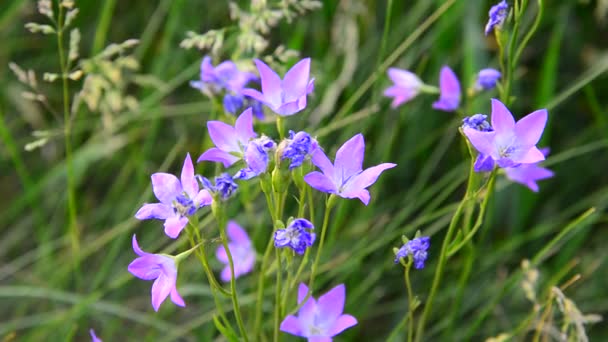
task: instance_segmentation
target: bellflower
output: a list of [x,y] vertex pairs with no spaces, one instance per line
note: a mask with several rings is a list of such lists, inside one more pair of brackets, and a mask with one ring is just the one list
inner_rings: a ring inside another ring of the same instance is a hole
[[189,85],[202,91],[208,91],[212,93],[217,93],[223,90],[234,93],[240,94],[245,85],[249,82],[258,79],[254,73],[243,72],[239,70],[234,62],[230,61],[225,61],[213,67],[211,57],[205,56],[201,62],[200,81],[191,81]]
[[394,97],[390,107],[395,108],[407,102],[417,96],[424,84],[417,75],[409,71],[396,68],[389,68],[387,72],[389,77],[394,84],[383,92],[386,97]]
[[400,248],[396,254],[395,263],[399,263],[400,258],[405,258],[411,255],[413,259],[415,268],[420,269],[424,268],[427,257],[427,252],[430,245],[430,237],[419,237],[413,239],[409,241]]
[[[256,257],[256,253],[249,237],[243,228],[233,221],[229,221],[227,225],[227,233],[229,240],[228,247],[233,259],[235,278],[248,273],[251,272],[254,266]],[[231,272],[227,255],[224,246],[219,246],[216,252],[217,259],[222,263],[226,265],[221,273],[221,279],[225,282],[229,282],[231,279]]]
[[211,204],[212,198],[207,190],[199,190],[199,186],[194,174],[194,170],[191,158],[188,153],[181,172],[181,180],[171,174],[165,173],[155,173],[151,177],[153,192],[160,203],[144,204],[138,211],[135,216],[138,220],[155,219],[164,220],[165,233],[172,238],[176,238],[188,222],[188,216],[194,215],[196,211],[200,208]]
[[253,129],[252,109],[248,107],[237,119],[234,127],[220,121],[208,121],[207,126],[210,137],[216,147],[211,148],[206,151],[198,158],[197,162],[206,161],[222,162],[224,167],[228,167],[241,159],[244,153],[249,141],[257,136]]
[[197,174],[197,179],[200,181],[204,188],[210,192],[215,195],[219,195],[220,198],[224,200],[228,199],[238,189],[238,185],[234,181],[232,177],[228,173],[224,173],[219,176],[215,177],[214,184],[208,179]]
[[[355,317],[343,313],[345,301],[345,288],[344,284],[340,284],[332,289],[317,300],[311,297],[305,302],[299,311],[297,317],[293,315],[288,315],[282,322],[280,326],[280,330],[293,335],[307,338],[309,342],[331,342],[333,337],[358,323]],[[308,292],[308,287],[303,283],[299,285],[298,294],[298,304],[301,304]]]
[[[554,174],[551,170],[538,166],[538,163],[533,163],[531,164],[522,164],[516,167],[509,168],[505,168],[505,173],[507,178],[514,182],[519,183],[527,187],[534,192],[539,192],[539,187],[536,181],[545,179],[550,178],[554,176]],[[549,148],[543,148],[541,151],[546,158],[549,152]]]
[[128,269],[135,277],[145,280],[155,280],[152,287],[151,299],[154,310],[157,311],[164,300],[169,296],[174,304],[184,307],[185,303],[176,288],[177,274],[177,265],[174,257],[167,255],[147,253],[140,249],[134,234],[132,241],[133,249],[139,257],[129,264]]
[[91,338],[91,342],[104,342],[94,333],[96,332],[92,329],[89,330],[89,331]]
[[433,108],[439,110],[449,112],[454,111],[459,108],[461,97],[461,90],[460,83],[456,75],[449,66],[443,66],[440,72],[439,86],[440,90],[440,95],[439,100],[433,103]]
[[322,172],[315,171],[305,175],[304,180],[312,187],[323,192],[335,194],[344,198],[359,198],[366,206],[369,202],[371,196],[366,188],[375,183],[380,174],[385,170],[395,167],[397,164],[389,163],[385,163],[363,170],[362,168],[365,146],[364,139],[362,134],[357,134],[342,145],[338,150],[336,154],[335,161],[333,165],[323,151],[319,148],[314,151],[312,157],[312,161]]
[[485,30],[485,35],[487,35],[491,32],[496,28],[500,29],[504,23],[508,15],[508,10],[509,6],[505,0],[502,0],[501,2],[491,7],[489,14],[489,19],[486,25]]
[[234,177],[236,179],[240,179],[247,180],[266,172],[268,168],[269,159],[269,155],[276,147],[276,143],[271,139],[266,136],[259,137],[261,138],[254,139],[249,142],[245,151],[244,157],[247,167],[237,172]]
[[544,155],[536,146],[543,132],[547,119],[547,111],[544,109],[535,111],[521,119],[516,123],[512,115],[502,102],[492,98],[492,110],[491,119],[493,131],[489,132],[482,132],[472,128],[464,127],[463,131],[471,143],[480,153],[490,157],[502,168],[510,167],[514,167],[520,164],[529,164],[538,162],[545,159]]
[[495,69],[491,68],[487,68],[479,71],[476,80],[475,85],[475,89],[479,91],[480,90],[487,90],[492,89],[496,86],[498,81],[501,77],[501,72]]
[[281,159],[290,159],[289,171],[302,165],[305,159],[310,156],[313,151],[318,147],[318,142],[307,133],[303,131],[296,133],[293,131],[289,131],[289,139],[286,140],[286,145],[283,149],[281,155]]
[[305,250],[313,244],[316,236],[315,234],[311,232],[314,228],[313,224],[309,221],[303,218],[299,218],[293,220],[286,228],[275,231],[274,240],[275,247],[281,248],[286,247],[292,248],[296,253],[300,255],[304,254]]
[[309,80],[310,66],[310,58],[305,58],[293,66],[285,75],[283,81],[270,67],[260,60],[254,60],[260,75],[262,92],[254,89],[248,88],[243,89],[242,93],[255,99],[263,103],[280,116],[287,116],[295,114],[305,108],[307,103],[307,95],[313,91],[314,87],[314,79]]

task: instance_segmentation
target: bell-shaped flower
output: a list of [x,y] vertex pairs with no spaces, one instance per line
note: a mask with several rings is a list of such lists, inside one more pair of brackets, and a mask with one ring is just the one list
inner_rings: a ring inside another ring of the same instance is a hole
[[228,167],[240,160],[243,156],[249,140],[257,136],[253,129],[253,124],[252,109],[248,107],[237,119],[234,127],[223,122],[219,121],[208,121],[207,126],[210,137],[216,147],[211,148],[206,151],[198,158],[197,162],[205,161],[222,162],[224,167]]
[[164,220],[165,233],[172,238],[176,238],[188,222],[188,216],[194,215],[196,211],[200,208],[211,204],[212,200],[210,193],[206,190],[199,190],[199,186],[194,174],[193,164],[190,156],[188,153],[181,172],[181,180],[172,174],[164,173],[154,173],[151,177],[153,192],[160,203],[144,204],[138,211],[135,216],[138,220],[155,219]]
[[440,92],[439,100],[433,103],[433,108],[439,110],[450,112],[454,111],[459,108],[461,97],[461,88],[460,83],[455,73],[447,66],[443,66],[440,72],[439,86]]
[[357,134],[342,145],[337,151],[334,165],[320,148],[314,151],[312,157],[312,161],[322,172],[315,171],[306,175],[304,179],[310,186],[320,191],[337,195],[344,198],[359,198],[366,206],[369,202],[371,196],[366,188],[373,184],[384,170],[392,168],[397,165],[393,163],[384,163],[362,170],[365,147],[364,139],[362,134]]
[[307,104],[307,95],[313,91],[314,87],[314,79],[309,79],[310,69],[310,58],[305,58],[293,66],[285,75],[283,80],[270,67],[260,60],[254,60],[260,75],[262,92],[251,88],[247,88],[243,89],[242,93],[255,99],[263,103],[280,116],[287,116],[295,114],[305,108]]
[[[519,183],[527,187],[534,192],[539,192],[539,187],[537,181],[550,178],[554,176],[554,174],[551,170],[538,166],[538,163],[533,163],[531,164],[522,164],[516,167],[508,168],[504,169],[507,178],[514,182]],[[541,151],[546,158],[549,152],[549,148],[543,148]]]
[[424,85],[424,84],[417,75],[409,71],[396,68],[389,68],[387,72],[389,77],[394,84],[383,92],[385,96],[394,98],[391,104],[391,108],[395,108],[409,101],[418,95]]
[[[304,303],[299,311],[297,316],[289,315],[283,320],[280,326],[281,331],[297,336],[307,338],[309,342],[331,342],[333,337],[347,329],[358,324],[356,318],[348,314],[343,314],[345,301],[345,288],[344,284],[340,284],[332,289],[317,300],[311,297]],[[298,304],[301,304],[308,294],[308,287],[303,283],[299,285],[298,294]]]
[[504,168],[517,166],[520,164],[529,164],[538,162],[545,159],[544,155],[536,146],[544,130],[547,119],[547,111],[544,109],[535,111],[521,119],[516,123],[512,115],[502,102],[492,98],[492,103],[491,124],[493,131],[487,132],[480,131],[469,127],[464,127],[463,131],[473,146],[482,154],[490,157],[500,167]]
[[[248,273],[251,272],[254,266],[256,257],[256,252],[246,231],[234,221],[229,221],[227,225],[227,233],[229,240],[228,247],[233,259],[235,278]],[[231,281],[231,272],[229,264],[229,260],[224,246],[219,246],[216,252],[216,256],[219,261],[226,265],[220,274],[222,281],[227,282]]]
[[170,255],[146,253],[140,248],[134,235],[132,239],[132,245],[135,252],[139,257],[129,264],[128,271],[138,278],[145,280],[155,280],[152,286],[151,295],[152,306],[157,312],[161,304],[169,295],[172,302],[179,306],[184,307],[185,303],[183,299],[178,292],[176,288],[177,274],[177,266],[175,258]]

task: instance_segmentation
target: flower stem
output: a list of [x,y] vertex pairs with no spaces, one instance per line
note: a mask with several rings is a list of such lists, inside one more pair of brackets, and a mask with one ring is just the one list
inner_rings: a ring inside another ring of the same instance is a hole
[[279,339],[279,330],[281,318],[281,290],[282,274],[281,276],[282,265],[280,251],[278,248],[275,248],[275,253],[277,260],[276,286],[275,291],[275,309],[274,326],[274,330],[273,341],[277,342]]
[[411,285],[409,273],[410,271],[412,262],[409,260],[406,265],[404,273],[404,278],[407,291],[408,301],[408,316],[412,318],[408,323],[408,342],[412,342],[413,340],[414,324],[413,320],[414,310],[416,309],[416,305],[414,302],[414,298]]
[[[327,198],[326,203],[324,217],[322,226],[321,230],[321,234],[319,246],[317,250],[316,256],[312,266],[310,281],[308,286],[309,290],[309,294],[311,294],[313,290],[314,286],[314,282],[317,272],[317,268],[319,263],[323,248],[331,209],[333,208],[335,201],[333,195]],[[301,301],[305,302],[306,300]]]

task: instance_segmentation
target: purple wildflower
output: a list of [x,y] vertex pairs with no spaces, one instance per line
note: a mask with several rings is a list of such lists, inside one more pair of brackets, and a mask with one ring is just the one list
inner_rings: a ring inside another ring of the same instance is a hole
[[420,269],[424,268],[427,257],[427,251],[430,246],[430,237],[419,237],[413,239],[409,241],[400,248],[396,254],[395,263],[399,263],[399,260],[408,256],[411,255],[413,259],[415,268]]
[[307,133],[303,131],[296,133],[293,131],[289,131],[289,139],[286,140],[286,145],[282,151],[281,159],[290,159],[289,171],[302,165],[305,159],[310,156],[313,151],[318,147],[318,142]]
[[[297,336],[308,338],[308,342],[331,342],[333,337],[341,333],[342,331],[358,324],[356,318],[347,314],[343,314],[345,301],[345,288],[344,284],[340,284],[332,289],[317,300],[311,297],[305,302],[298,313],[297,317],[293,315],[288,315],[283,321],[280,326],[281,331]],[[301,304],[308,292],[308,287],[303,283],[299,285],[298,294],[298,304]]]
[[463,132],[468,138],[472,145],[482,154],[489,156],[502,168],[510,167],[514,167],[520,164],[529,164],[538,162],[545,159],[544,155],[536,146],[543,132],[547,119],[547,111],[544,109],[535,111],[521,119],[516,123],[512,115],[502,102],[492,98],[492,113],[491,120],[494,131],[488,132],[482,132],[472,128],[467,127],[463,128]]
[[389,68],[387,74],[394,84],[383,92],[385,96],[394,98],[391,104],[391,108],[395,108],[417,96],[424,84],[417,75],[409,71],[396,68]]
[[479,71],[476,80],[475,85],[475,89],[479,91],[480,90],[487,90],[492,89],[496,86],[498,81],[501,77],[501,72],[495,69],[491,68],[487,68]]
[[336,154],[335,161],[333,165],[323,151],[319,148],[314,151],[312,157],[312,161],[322,172],[315,171],[305,175],[304,180],[312,187],[323,192],[335,194],[344,198],[359,198],[366,206],[369,202],[371,196],[366,188],[375,183],[380,174],[385,170],[397,166],[393,163],[385,163],[363,170],[362,168],[365,146],[364,139],[362,134],[357,134],[342,145],[338,150]]
[[228,167],[241,159],[248,144],[249,140],[257,136],[253,129],[252,109],[248,107],[237,119],[234,127],[220,121],[208,121],[207,126],[210,137],[216,147],[211,148],[206,151],[198,158],[197,162],[206,161],[222,162],[224,167]]
[[[554,176],[554,174],[551,170],[538,166],[538,163],[534,163],[530,164],[522,164],[516,167],[508,168],[504,168],[507,178],[514,182],[520,183],[527,187],[534,192],[539,192],[539,187],[536,181],[545,179],[550,178]],[[549,148],[543,148],[541,151],[546,158],[549,152]]]
[[92,329],[89,330],[89,331],[91,338],[91,342],[104,342],[94,333],[96,332]]
[[185,302],[176,289],[177,273],[177,265],[173,256],[166,255],[147,253],[141,250],[134,235],[132,241],[133,249],[139,257],[129,264],[128,269],[135,277],[145,280],[155,280],[152,287],[151,297],[154,310],[157,311],[164,300],[170,295],[172,302],[179,306],[185,307]]
[[224,173],[219,176],[215,177],[214,184],[208,179],[199,175],[198,174],[197,179],[202,183],[203,187],[213,194],[215,195],[219,195],[220,198],[224,200],[228,199],[238,189],[238,185],[234,181],[232,177],[228,173]]
[[153,191],[160,203],[144,204],[138,211],[135,216],[138,220],[155,219],[165,220],[164,224],[165,232],[170,238],[176,238],[188,222],[188,216],[194,215],[197,210],[202,207],[211,204],[212,198],[207,190],[200,190],[194,174],[194,170],[191,158],[188,153],[181,172],[181,181],[172,174],[164,173],[156,173],[151,176]]
[[301,255],[305,252],[306,248],[310,247],[314,242],[316,235],[311,232],[314,228],[313,224],[309,221],[303,218],[299,218],[293,220],[286,228],[277,230],[274,235],[275,247],[281,248],[286,247],[290,247],[297,253]]
[[295,114],[305,108],[307,103],[307,95],[313,91],[314,87],[314,79],[309,80],[310,64],[310,58],[305,58],[293,66],[285,75],[283,81],[270,67],[260,60],[254,60],[258,69],[260,75],[262,92],[249,88],[243,89],[242,93],[255,99],[263,103],[272,109],[276,113],[281,116],[287,116]]
[[506,1],[502,0],[501,2],[491,7],[489,14],[489,19],[486,25],[485,30],[485,35],[488,35],[495,28],[500,29],[504,23],[507,17],[508,13],[508,5]]
[[461,97],[461,89],[459,80],[455,74],[449,66],[443,66],[440,72],[439,86],[440,90],[440,95],[439,100],[433,103],[433,108],[439,110],[449,112],[454,111],[459,108]]
[[247,167],[237,172],[234,177],[236,179],[240,179],[247,180],[266,172],[268,168],[269,158],[269,153],[276,148],[276,143],[271,139],[266,136],[259,137],[261,138],[254,139],[249,142],[245,151],[244,157]]
[[245,85],[249,82],[257,79],[256,74],[240,71],[234,62],[230,61],[224,61],[213,68],[211,57],[205,56],[201,62],[200,81],[191,81],[189,85],[202,91],[208,91],[212,93],[217,93],[224,89],[229,92],[233,93],[240,94]]
[[[243,228],[233,221],[229,221],[227,225],[227,234],[230,240],[228,246],[233,258],[235,278],[248,273],[251,272],[254,266],[256,257],[256,253],[249,237]],[[216,252],[217,259],[222,263],[226,265],[221,273],[221,279],[225,282],[229,282],[231,279],[231,272],[227,255],[224,246],[219,246]]]

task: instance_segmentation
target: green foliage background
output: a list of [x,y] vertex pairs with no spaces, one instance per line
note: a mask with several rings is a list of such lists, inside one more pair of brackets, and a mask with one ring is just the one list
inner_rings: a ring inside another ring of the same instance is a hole
[[[178,285],[188,305],[184,310],[166,304],[155,314],[149,303],[149,283],[134,279],[126,270],[134,255],[129,241],[136,232],[144,250],[173,252],[179,246],[164,236],[159,222],[139,222],[132,217],[142,202],[153,200],[148,175],[159,170],[177,172],[187,151],[197,157],[206,135],[205,124],[213,107],[206,98],[188,86],[188,80],[197,79],[201,52],[178,48],[187,30],[202,32],[229,24],[227,3],[220,1],[169,0],[149,1],[76,1],[80,13],[74,24],[82,31],[81,55],[86,57],[100,52],[107,44],[133,38],[141,40],[134,53],[146,78],[143,86],[130,86],[126,92],[139,100],[139,110],[125,110],[114,117],[113,127],[102,126],[100,114],[81,110],[74,121],[74,155],[80,248],[74,253],[66,213],[66,183],[61,120],[55,119],[44,107],[19,96],[26,89],[6,67],[11,60],[38,73],[40,87],[52,107],[61,108],[61,85],[41,81],[42,71],[58,72],[57,43],[48,37],[27,32],[25,22],[42,21],[33,0],[5,0],[0,3],[0,225],[0,341],[86,341],[91,327],[106,341],[207,341],[218,335],[211,321],[214,306],[204,276],[195,261],[183,263]],[[498,66],[495,38],[482,35],[490,2],[457,0],[426,28],[421,26],[445,1],[393,1],[389,12],[386,1],[325,1],[322,8],[276,27],[270,35],[270,51],[280,43],[311,57],[316,89],[306,112],[288,119],[288,127],[318,132],[321,144],[330,152],[355,133],[364,132],[367,144],[365,166],[387,161],[398,163],[372,189],[372,202],[367,208],[357,201],[341,201],[334,215],[318,283],[323,290],[345,282],[347,289],[346,311],[359,319],[359,325],[336,339],[355,341],[382,341],[407,312],[402,267],[394,265],[392,248],[399,246],[402,234],[412,236],[417,229],[433,236],[427,268],[412,273],[414,290],[422,300],[428,293],[443,233],[462,194],[467,174],[468,157],[455,115],[430,109],[432,98],[423,96],[393,111],[381,93],[389,83],[380,65],[406,41],[407,47],[391,65],[416,71],[427,83],[435,84],[440,66],[450,64],[468,87],[478,69]],[[460,254],[451,259],[427,329],[429,341],[480,340],[516,329],[533,311],[518,283],[522,259],[531,259],[587,208],[597,208],[538,261],[540,275],[538,295],[545,298],[551,286],[560,286],[577,274],[582,277],[564,291],[584,313],[608,314],[607,275],[608,135],[607,24],[594,14],[595,5],[573,0],[549,2],[539,29],[517,67],[512,111],[517,119],[538,108],[549,108],[549,124],[540,146],[551,146],[551,156],[545,164],[557,173],[553,179],[541,182],[538,195],[501,177],[486,221],[475,242],[474,263],[468,265]],[[230,212],[249,231],[270,231],[263,201],[257,201],[245,212],[236,200]],[[321,115],[319,104],[347,66],[343,88],[333,96],[337,106]],[[54,133],[45,146],[27,153],[24,148],[35,130]],[[489,113],[489,93],[468,104],[468,114]],[[239,283],[244,304],[253,302],[255,281],[246,277]],[[592,341],[608,340],[606,323],[587,326]],[[470,267],[470,280],[463,286],[459,277]],[[70,82],[71,92],[77,91],[83,83]],[[262,124],[261,129],[272,134],[273,124]],[[535,12],[530,11],[526,25],[530,26]],[[562,315],[553,322],[559,328]],[[214,172],[200,168],[209,177]]]

